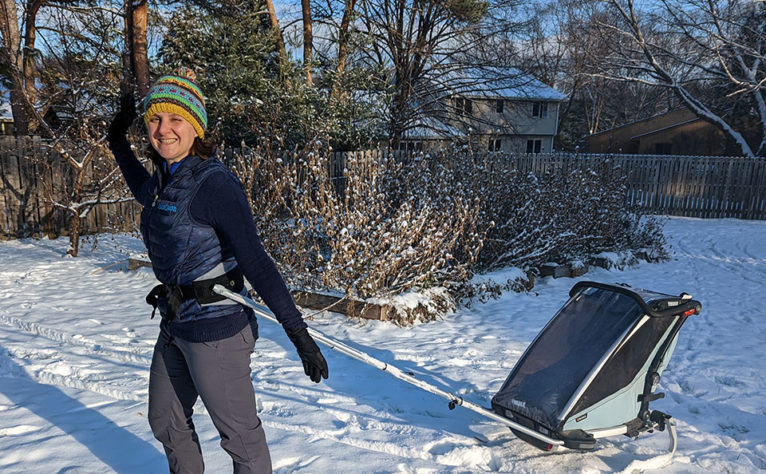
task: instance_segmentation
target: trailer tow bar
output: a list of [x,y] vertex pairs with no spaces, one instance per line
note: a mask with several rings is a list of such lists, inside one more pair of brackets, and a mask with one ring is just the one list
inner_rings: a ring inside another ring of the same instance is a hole
[[[450,410],[458,405],[484,416],[537,439],[552,446],[560,446],[564,444],[563,440],[554,439],[520,424],[499,415],[493,411],[463,399],[417,378],[391,364],[383,362],[363,352],[346,345],[316,330],[309,327],[308,332],[314,339],[329,348],[337,351],[366,364],[372,366],[388,373],[394,377],[435,395],[439,396],[448,400]],[[256,314],[272,322],[280,324],[273,313],[266,307],[258,304],[248,297],[232,291],[217,283],[212,289],[216,293],[255,310]]]

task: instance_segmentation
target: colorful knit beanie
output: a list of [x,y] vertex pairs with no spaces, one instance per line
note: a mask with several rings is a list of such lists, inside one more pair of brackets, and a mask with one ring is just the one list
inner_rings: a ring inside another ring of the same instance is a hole
[[168,75],[160,77],[149,90],[144,100],[144,119],[147,126],[152,116],[160,112],[173,113],[181,116],[193,126],[200,138],[204,138],[207,121],[204,99],[200,90],[195,84],[196,74],[188,68],[182,67],[176,71],[176,75]]

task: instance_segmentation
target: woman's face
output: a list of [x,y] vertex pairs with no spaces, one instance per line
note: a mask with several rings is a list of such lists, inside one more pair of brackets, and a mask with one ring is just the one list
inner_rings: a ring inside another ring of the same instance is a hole
[[148,125],[148,133],[150,141],[154,149],[166,160],[168,164],[174,163],[184,158],[189,154],[195,138],[197,134],[194,128],[189,122],[179,115],[167,112],[158,112],[150,118]]

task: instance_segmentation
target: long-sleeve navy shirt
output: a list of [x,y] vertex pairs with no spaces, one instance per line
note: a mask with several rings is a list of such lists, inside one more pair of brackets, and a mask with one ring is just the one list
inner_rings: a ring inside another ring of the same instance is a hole
[[[228,243],[243,274],[258,294],[272,311],[285,329],[290,330],[302,328],[307,326],[295,305],[283,279],[273,261],[262,246],[247,199],[241,187],[232,185],[233,181],[220,173],[213,173],[201,185],[190,206],[191,215],[198,222],[212,227],[222,242]],[[125,140],[111,145],[111,149],[130,189],[139,202],[147,202],[140,194],[144,184],[151,176],[135,156],[128,141]],[[210,325],[240,325],[242,322],[216,320],[232,318],[214,318],[206,320],[184,323],[193,326],[185,328],[183,332],[192,331],[187,337],[192,340],[206,340],[205,334],[221,333]]]

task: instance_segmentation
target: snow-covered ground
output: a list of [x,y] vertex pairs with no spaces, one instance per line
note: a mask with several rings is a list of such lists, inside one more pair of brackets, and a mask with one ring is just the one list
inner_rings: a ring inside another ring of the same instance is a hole
[[[143,250],[139,240],[126,236],[102,236],[95,251],[86,243],[79,259],[65,258],[67,239],[0,242],[0,473],[168,472],[160,444],[153,439],[146,419],[148,368],[158,326],[142,298],[156,282],[148,269],[129,272],[101,268]],[[504,426],[460,407],[450,412],[446,401],[325,348],[331,379],[316,386],[304,375],[295,351],[280,327],[263,320],[252,364],[254,382],[276,472],[347,473],[398,472],[609,472],[625,470],[634,461],[651,461],[666,451],[668,437],[665,433],[601,440],[593,453],[562,450],[548,455],[516,439]],[[668,396],[652,405],[676,417],[680,441],[675,458],[662,472],[753,472],[766,470],[766,222],[672,218],[665,227],[674,253],[671,261],[615,271],[595,269],[581,279],[624,283],[672,294],[689,292],[703,303],[703,311],[685,324],[676,350],[660,385]],[[317,315],[311,325],[329,335],[486,407],[529,342],[567,299],[568,291],[577,280],[545,278],[528,294],[507,293],[500,299],[461,310],[439,321],[404,329],[387,323],[350,320],[338,314]],[[201,404],[194,415],[209,472],[230,472],[231,465]]]

